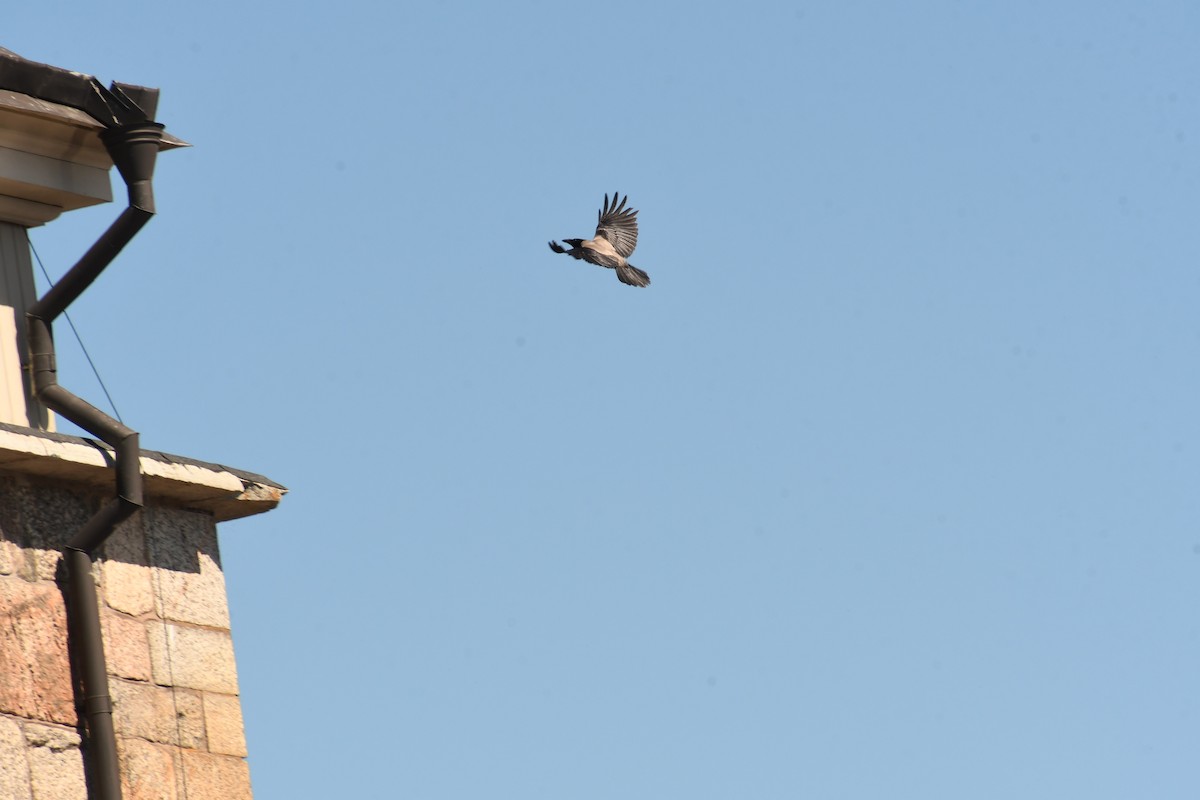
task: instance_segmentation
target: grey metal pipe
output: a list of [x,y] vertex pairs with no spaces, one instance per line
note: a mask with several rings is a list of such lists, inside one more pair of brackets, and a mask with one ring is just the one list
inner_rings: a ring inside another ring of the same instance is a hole
[[28,310],[28,315],[51,322],[87,289],[104,268],[118,255],[120,251],[149,220],[154,213],[131,207],[126,209],[73,267]]
[[33,392],[45,405],[112,446],[115,454],[116,496],[99,509],[69,541],[63,550],[67,585],[66,597],[72,632],[68,645],[80,679],[85,732],[86,773],[90,796],[99,800],[121,800],[120,774],[99,608],[92,572],[92,556],[119,525],[143,506],[143,491],[138,434],[58,384],[52,322],[83,293],[155,213],[151,181],[163,125],[151,122],[141,122],[107,129],[100,136],[128,187],[129,205],[66,275],[27,311]]

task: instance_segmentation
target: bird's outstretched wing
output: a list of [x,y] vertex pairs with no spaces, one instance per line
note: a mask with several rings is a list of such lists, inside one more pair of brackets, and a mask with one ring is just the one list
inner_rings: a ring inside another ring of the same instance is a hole
[[618,194],[614,192],[611,203],[606,193],[604,206],[598,213],[599,220],[595,236],[605,238],[622,257],[628,258],[636,248],[638,233],[638,226],[636,218],[638,211],[626,208],[627,196],[621,199],[618,206]]

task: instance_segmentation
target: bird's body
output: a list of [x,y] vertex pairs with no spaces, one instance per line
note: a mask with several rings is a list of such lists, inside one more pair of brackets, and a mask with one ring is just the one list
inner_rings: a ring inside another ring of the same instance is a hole
[[627,260],[636,247],[638,234],[637,211],[625,208],[627,196],[618,202],[619,195],[614,193],[611,203],[606,193],[603,207],[598,214],[599,221],[593,239],[563,239],[572,248],[568,250],[554,241],[548,244],[555,253],[564,253],[587,262],[615,270],[620,281],[631,286],[645,287],[650,284],[650,278],[645,272],[633,266]]

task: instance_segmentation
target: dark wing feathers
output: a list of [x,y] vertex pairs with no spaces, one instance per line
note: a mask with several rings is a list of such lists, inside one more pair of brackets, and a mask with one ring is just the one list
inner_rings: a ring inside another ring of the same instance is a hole
[[598,213],[598,224],[595,236],[607,239],[622,257],[628,258],[636,248],[638,233],[637,215],[638,211],[626,208],[627,196],[621,198],[618,205],[619,194],[613,193],[611,203],[606,193],[604,206]]

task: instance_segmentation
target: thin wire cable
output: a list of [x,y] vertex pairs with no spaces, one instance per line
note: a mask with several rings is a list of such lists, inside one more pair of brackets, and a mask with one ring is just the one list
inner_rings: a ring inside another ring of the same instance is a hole
[[[95,364],[69,314],[64,309],[63,314],[77,341],[83,353],[111,407],[117,420],[123,424],[123,420]],[[48,284],[52,288],[55,284],[49,275],[31,239],[28,244]]]

